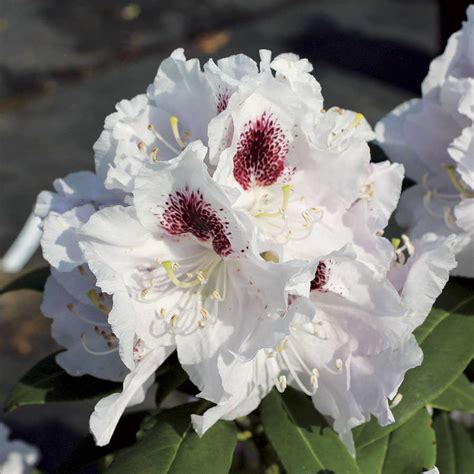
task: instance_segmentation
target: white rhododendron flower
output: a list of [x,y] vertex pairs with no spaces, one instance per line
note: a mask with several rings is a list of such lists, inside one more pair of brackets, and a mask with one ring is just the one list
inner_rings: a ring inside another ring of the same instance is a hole
[[473,46],[474,36],[474,6],[469,6],[467,12],[468,19],[461,30],[452,35],[443,54],[432,62],[429,72],[422,85],[422,98],[404,102],[377,124],[376,130],[379,143],[393,161],[400,161],[405,165],[408,177],[418,183],[404,192],[397,218],[400,224],[409,229],[409,235],[416,238],[430,231],[443,237],[455,233],[459,236],[456,247],[459,264],[453,274],[470,277],[474,276],[474,62]]
[[[101,378],[124,381],[122,392],[106,397],[97,404],[89,425],[98,445],[107,445],[125,408],[142,402],[159,366],[176,349],[179,361],[200,391],[199,396],[217,404],[203,415],[192,418],[200,435],[221,418],[230,419],[250,413],[274,386],[282,392],[288,384],[311,396],[315,407],[327,417],[346,444],[352,449],[351,429],[375,415],[381,424],[394,422],[388,403],[394,398],[407,370],[419,364],[423,356],[411,332],[423,322],[454,266],[452,237],[436,239],[432,234],[412,243],[405,235],[402,245],[393,245],[382,235],[400,196],[403,168],[400,164],[371,163],[368,142],[374,134],[362,114],[335,107],[325,111],[320,85],[311,74],[311,63],[290,53],[272,59],[270,51],[260,51],[260,65],[243,54],[207,63],[201,68],[197,59],[186,60],[182,50],[177,50],[161,64],[147,93],[117,104],[117,111],[106,119],[104,131],[95,145],[96,174],[72,175],[56,186],[57,194],[42,194],[36,211],[44,218],[43,251],[54,269],[46,288],[43,310],[53,321],[53,337],[68,350],[57,359],[71,375],[91,374]],[[469,162],[459,157],[463,173],[470,174]],[[459,155],[467,144],[463,141],[456,144]]]
[[[253,357],[260,348],[275,345],[287,331],[292,318],[288,308],[288,295],[307,294],[317,264],[296,261],[282,264],[267,262],[256,252],[252,228],[246,221],[246,216],[232,210],[230,201],[210,176],[203,161],[207,150],[201,143],[191,143],[176,159],[144,167],[137,179],[132,206],[107,208],[96,213],[81,229],[81,246],[100,287],[114,296],[110,320],[114,333],[120,340],[122,359],[132,371],[126,380],[122,397],[113,396],[108,399],[116,406],[125,406],[122,400],[132,397],[137,388],[134,380],[147,380],[176,346],[182,365],[191,366],[200,374],[209,371],[210,363],[218,351],[231,351],[245,358]],[[102,413],[111,411],[104,399],[98,406],[92,420],[94,433],[99,443],[108,442],[110,430]]]
[[55,192],[43,191],[38,198],[35,210],[36,214],[42,218],[43,234],[41,242],[44,257],[51,265],[51,274],[46,285],[41,309],[44,315],[53,319],[52,336],[65,350],[56,356],[57,363],[72,376],[91,375],[102,379],[122,381],[127,371],[118,354],[118,340],[111,330],[108,320],[108,313],[111,307],[111,298],[96,287],[95,278],[89,270],[78,244],[77,230],[84,223],[100,208],[121,202],[118,195],[105,189],[104,185],[93,172],[81,172],[71,174],[54,182]]
[[0,472],[7,474],[29,474],[34,472],[36,464],[39,462],[40,456],[38,449],[20,440],[9,440],[10,431],[4,424],[0,423]]
[[60,272],[53,268],[46,284],[41,310],[45,316],[53,319],[52,328],[52,335],[56,342],[66,350],[56,356],[56,362],[72,376],[91,375],[101,379],[116,381],[123,381],[127,371],[125,366],[118,355],[118,339],[113,333],[108,322],[108,317],[112,304],[110,296],[103,293],[98,289],[95,283],[95,278],[85,265],[81,265],[69,272]]
[[201,435],[221,418],[230,419],[249,414],[275,385],[281,392],[289,385],[311,396],[316,409],[333,421],[333,426],[350,450],[354,450],[351,429],[376,416],[381,426],[394,422],[388,401],[394,398],[407,370],[421,364],[422,353],[412,333],[413,329],[423,322],[448,278],[449,271],[455,264],[452,249],[453,239],[437,242],[428,236],[418,242],[408,243],[410,255],[406,261],[403,253],[408,249],[402,247],[394,251],[390,271],[383,280],[376,280],[371,269],[356,257],[355,252],[348,246],[321,259],[311,286],[311,300],[314,315],[310,322],[296,321],[291,324],[289,335],[271,350],[262,349],[252,361],[244,362],[223,356],[218,361],[224,387],[218,397],[213,396],[205,380],[202,385],[202,395],[218,404],[201,416],[193,416],[194,427]]

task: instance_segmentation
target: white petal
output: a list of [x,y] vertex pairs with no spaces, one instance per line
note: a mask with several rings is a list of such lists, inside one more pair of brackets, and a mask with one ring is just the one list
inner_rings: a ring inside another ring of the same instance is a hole
[[154,373],[157,369],[174,349],[169,347],[162,347],[154,350],[146,355],[129,375],[125,378],[123,390],[120,394],[114,394],[107,397],[98,402],[90,419],[90,429],[98,446],[103,446],[109,443],[118,422],[126,408],[143,402],[148,389],[153,383],[155,378]]

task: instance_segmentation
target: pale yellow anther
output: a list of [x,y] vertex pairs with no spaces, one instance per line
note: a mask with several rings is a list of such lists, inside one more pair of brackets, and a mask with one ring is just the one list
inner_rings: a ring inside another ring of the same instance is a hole
[[338,371],[342,371],[343,363],[344,362],[340,359],[337,359],[335,363],[336,365],[336,367]]
[[287,386],[287,380],[285,375],[281,375],[278,379],[278,383],[276,385],[277,390],[281,393],[283,393],[285,390]]
[[172,115],[169,119],[170,124],[173,135],[177,143],[180,147],[184,149],[186,146],[186,144],[181,138],[178,127],[178,117]]
[[186,275],[187,277],[192,278],[194,275],[195,274],[191,272],[187,272]]
[[197,271],[196,273],[196,277],[202,285],[206,283],[206,277],[203,271]]
[[170,319],[172,327],[175,328],[177,324],[178,315],[177,314],[173,314]]
[[208,310],[205,308],[201,308],[200,311],[200,313],[204,320],[206,320],[209,316],[210,315]]
[[222,299],[222,298],[218,290],[214,290],[211,295],[211,298],[218,301]]
[[277,263],[279,263],[279,260],[278,255],[271,251],[265,251],[260,254],[261,257],[266,261]]
[[285,350],[285,346],[286,344],[285,340],[283,340],[275,347],[275,351],[279,353],[281,353]]
[[318,382],[319,374],[319,372],[317,368],[313,368],[311,375],[310,381],[312,386],[317,386]]
[[364,118],[363,114],[359,113],[356,113],[353,123],[353,126],[356,127],[360,126],[361,123]]
[[159,147],[154,147],[151,152],[150,155],[151,160],[154,162],[158,161],[157,154],[158,156],[159,151]]
[[165,317],[166,315],[166,310],[163,306],[160,310],[160,315],[161,317]]
[[142,289],[140,293],[141,297],[145,297],[148,294],[149,290],[148,288],[143,288],[145,289]]
[[198,326],[201,330],[202,329],[204,328],[206,323],[205,320],[199,320],[198,322]]
[[403,395],[401,393],[397,393],[397,394],[394,398],[391,404],[390,405],[390,409],[392,409],[399,405],[399,404],[402,400],[403,399]]
[[140,151],[144,151],[146,147],[144,142],[141,141],[137,143],[137,147]]

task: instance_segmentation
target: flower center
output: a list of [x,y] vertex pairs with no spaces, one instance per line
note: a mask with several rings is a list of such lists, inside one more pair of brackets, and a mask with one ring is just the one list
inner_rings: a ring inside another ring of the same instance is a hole
[[244,190],[248,190],[252,185],[263,186],[268,186],[273,184],[283,175],[285,168],[285,159],[288,151],[289,143],[284,133],[277,120],[265,111],[259,118],[254,121],[247,122],[244,127],[244,131],[240,135],[236,153],[233,158],[234,164],[234,177]]
[[222,257],[227,256],[232,253],[231,243],[228,237],[229,233],[228,229],[229,223],[220,219],[215,211],[210,204],[205,201],[200,190],[192,191],[186,186],[183,190],[178,191],[171,195],[166,203],[166,208],[161,219],[161,224],[170,235],[179,235],[189,233],[195,236],[198,240],[203,241],[212,240],[212,245],[215,252]]

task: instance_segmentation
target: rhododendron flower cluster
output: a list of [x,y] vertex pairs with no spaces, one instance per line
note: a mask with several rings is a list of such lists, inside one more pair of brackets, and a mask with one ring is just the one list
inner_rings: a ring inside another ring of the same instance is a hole
[[443,54],[432,61],[429,72],[422,85],[422,98],[404,102],[378,123],[376,129],[378,141],[390,158],[405,165],[408,177],[418,183],[404,192],[397,215],[400,225],[409,228],[409,235],[419,237],[428,232],[443,236],[457,234],[456,252],[459,263],[453,274],[474,278],[474,56],[473,52],[474,36],[474,5],[467,8],[467,19],[461,30],[452,35]]
[[90,374],[104,379],[123,380],[123,391],[100,400],[89,423],[98,445],[107,445],[125,408],[142,402],[159,366],[174,352],[202,397],[216,404],[201,416],[193,415],[194,428],[202,434],[219,419],[232,419],[249,414],[273,387],[283,391],[290,385],[312,397],[315,408],[328,418],[345,443],[352,449],[351,429],[375,415],[382,425],[394,422],[390,407],[407,370],[421,363],[422,354],[412,333],[424,320],[454,267],[453,238],[428,235],[413,241],[405,237],[394,245],[382,236],[400,195],[403,170],[401,164],[371,163],[368,145],[374,134],[361,114],[335,107],[325,110],[320,85],[311,74],[311,63],[290,53],[271,59],[270,51],[262,51],[259,65],[243,54],[207,63],[202,70],[197,59],[187,60],[180,49],[162,63],[147,93],[119,103],[95,145],[95,173],[76,173],[54,183],[56,192],[40,194],[36,213],[43,218],[43,251],[52,268],[43,303],[43,312],[53,319],[53,336],[65,349],[56,360],[71,375]]

